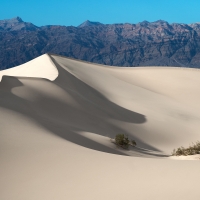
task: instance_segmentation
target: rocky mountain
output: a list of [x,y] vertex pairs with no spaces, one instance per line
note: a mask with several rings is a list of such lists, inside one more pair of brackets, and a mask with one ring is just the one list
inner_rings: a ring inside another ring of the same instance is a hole
[[84,22],[78,26],[80,28],[88,26],[93,26],[104,25],[102,23],[96,22],[92,22],[88,20]]
[[38,27],[30,23],[24,22],[19,17],[8,20],[0,20],[0,69],[10,68],[28,61],[36,57],[45,53],[53,53],[87,61],[92,62],[109,65],[122,66],[176,66],[200,68],[200,23],[188,24],[180,24],[176,23],[170,24],[168,22],[160,20],[155,22],[144,21],[137,24],[103,24],[96,22],[87,21],[77,27],[69,26],[46,26]]
[[16,18],[4,20],[0,20],[0,31],[12,31],[25,30],[29,30],[34,31],[38,29],[39,28],[31,23],[23,22],[23,21],[20,17],[16,17]]

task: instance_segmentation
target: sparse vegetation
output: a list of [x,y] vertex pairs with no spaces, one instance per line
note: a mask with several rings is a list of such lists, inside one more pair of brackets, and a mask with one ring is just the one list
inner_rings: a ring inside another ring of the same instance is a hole
[[178,149],[174,149],[172,153],[173,156],[179,156],[183,155],[186,156],[191,155],[200,154],[200,143],[198,140],[196,143],[192,143],[194,144],[188,147],[189,148],[179,147]]
[[120,146],[126,148],[127,148],[130,141],[129,141],[128,137],[123,134],[117,134],[115,138],[115,143]]
[[135,140],[132,140],[130,143],[130,141],[127,136],[126,136],[123,134],[117,134],[115,137],[115,141],[116,145],[118,145],[122,147],[123,148],[128,148],[129,145],[136,146],[136,144]]

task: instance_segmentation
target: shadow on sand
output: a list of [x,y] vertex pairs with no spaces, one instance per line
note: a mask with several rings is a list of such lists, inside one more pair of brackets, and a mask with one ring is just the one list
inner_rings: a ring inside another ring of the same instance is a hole
[[[124,155],[128,155],[126,151],[124,151],[114,146],[108,146],[88,138],[80,134],[80,132],[88,132],[108,137],[108,138],[114,138],[117,133],[123,133],[129,136],[128,132],[110,123],[110,119],[137,124],[145,123],[146,119],[144,115],[128,110],[110,101],[96,90],[75,77],[63,68],[53,59],[52,59],[57,67],[59,72],[58,78],[53,82],[44,79],[30,78],[20,78],[4,76],[0,85],[0,106],[18,112],[35,121],[54,134],[76,144],[92,149],[109,153]],[[27,85],[22,83],[27,81],[31,85],[39,87],[45,83],[46,87],[51,88],[55,84],[74,99],[75,99],[79,106],[75,106],[58,98],[53,97],[46,95],[46,93],[38,95],[36,90],[30,92],[37,97],[34,101],[30,101],[25,98],[13,94],[11,90],[17,87],[21,87],[21,91],[27,89]],[[142,141],[140,141],[141,144],[151,151],[155,151],[159,152],[157,149]],[[149,157],[150,152],[146,151],[140,151],[141,154]],[[133,138],[137,141],[137,138]]]

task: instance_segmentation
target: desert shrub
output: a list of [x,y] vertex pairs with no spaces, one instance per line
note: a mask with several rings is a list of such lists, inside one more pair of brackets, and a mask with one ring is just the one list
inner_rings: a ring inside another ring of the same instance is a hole
[[131,142],[128,138],[128,137],[123,134],[117,134],[115,137],[115,141],[116,145],[118,145],[124,148],[128,148],[128,145],[136,146],[136,144],[135,140],[131,140]]
[[115,143],[120,146],[127,148],[130,142],[128,138],[128,137],[123,134],[117,134],[115,137]]
[[178,156],[185,155],[183,156],[192,155],[199,154],[200,152],[200,143],[198,140],[196,143],[192,143],[194,144],[188,147],[189,148],[179,147],[178,149],[174,149],[172,153],[173,156]]

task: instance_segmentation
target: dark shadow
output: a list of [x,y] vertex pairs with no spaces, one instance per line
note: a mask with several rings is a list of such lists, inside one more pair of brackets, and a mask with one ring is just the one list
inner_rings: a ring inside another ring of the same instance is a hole
[[66,70],[61,67],[52,56],[51,58],[58,69],[59,75],[57,78],[54,82],[57,85],[66,91],[71,95],[76,98],[79,96],[78,101],[79,99],[79,103],[84,100],[85,105],[83,105],[94,109],[92,112],[96,115],[96,111],[98,112],[98,116],[102,116],[108,115],[105,117],[109,118],[127,122],[139,124],[140,123],[144,123],[146,120],[145,116],[141,114],[131,111],[116,104],[110,101],[104,96],[99,92],[74,76]]
[[[3,77],[2,81],[0,84],[0,106],[23,114],[33,119],[51,132],[69,141],[82,146],[96,150],[114,154],[127,155],[126,151],[117,148],[115,149],[96,142],[88,138],[84,137],[85,136],[77,133],[80,132],[89,132],[107,137],[114,138],[117,133],[123,133],[129,136],[129,133],[109,122],[110,119],[139,124],[145,122],[146,120],[144,115],[128,110],[110,101],[96,90],[75,77],[56,63],[54,59],[52,59],[58,68],[59,74],[58,78],[53,82],[44,79],[32,78]],[[57,98],[52,98],[41,93],[38,98],[33,103],[25,99],[12,94],[11,91],[14,87],[27,86],[22,84],[22,80],[29,80],[33,86],[36,82],[40,84],[47,83],[48,87],[55,84],[64,90],[80,105],[80,108],[73,106],[69,103],[65,103]],[[137,138],[133,138],[138,142],[150,150],[159,151],[150,145],[138,140]],[[143,154],[148,154],[149,152],[144,151]]]
[[155,158],[155,157],[160,158],[165,158],[169,156],[169,155],[161,153],[162,152],[148,150],[148,149],[145,150],[141,148],[139,148],[136,146],[137,147],[132,147],[130,148],[132,152],[131,153],[132,156],[140,157],[144,157]]
[[2,79],[0,83],[0,89],[1,93],[3,91],[11,91],[11,89],[16,87],[23,86],[23,84],[15,77],[9,76],[5,76],[5,74],[2,78]]

